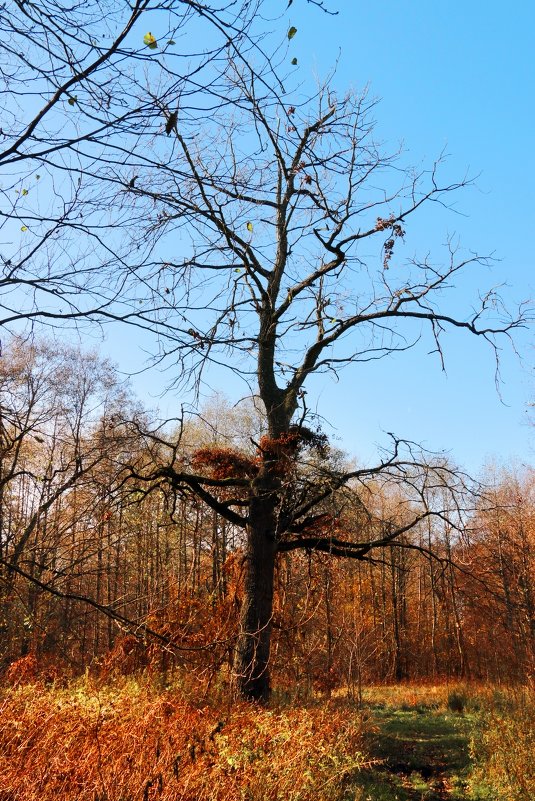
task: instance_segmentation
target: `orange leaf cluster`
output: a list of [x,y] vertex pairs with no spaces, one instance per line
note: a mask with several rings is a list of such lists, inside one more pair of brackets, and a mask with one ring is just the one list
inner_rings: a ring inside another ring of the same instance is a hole
[[192,466],[196,469],[205,467],[209,469],[211,475],[216,479],[252,477],[256,474],[258,467],[253,459],[239,452],[229,448],[215,447],[204,447],[195,452],[192,459]]
[[299,433],[291,431],[284,434],[277,438],[271,438],[266,435],[261,438],[259,444],[259,450],[266,458],[275,459],[285,456],[293,455],[297,450],[300,440]]

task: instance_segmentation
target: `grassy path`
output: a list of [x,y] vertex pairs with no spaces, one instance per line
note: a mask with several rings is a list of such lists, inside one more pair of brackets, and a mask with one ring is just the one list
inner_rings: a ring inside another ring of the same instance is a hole
[[359,777],[357,799],[364,801],[475,801],[486,797],[470,786],[471,763],[469,752],[469,739],[467,722],[463,717],[451,712],[442,712],[423,706],[414,706],[408,708],[374,707],[370,710],[375,731],[370,742],[371,755],[378,763]]

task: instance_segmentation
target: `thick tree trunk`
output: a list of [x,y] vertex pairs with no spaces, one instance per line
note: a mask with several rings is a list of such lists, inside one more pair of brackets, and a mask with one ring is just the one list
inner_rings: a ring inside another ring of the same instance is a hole
[[236,692],[242,698],[263,703],[268,701],[270,693],[269,659],[272,623],[274,573],[276,550],[276,540],[275,536],[277,496],[275,487],[268,482],[259,483],[250,502],[244,575],[244,595],[240,620],[240,629],[234,657],[234,672]]

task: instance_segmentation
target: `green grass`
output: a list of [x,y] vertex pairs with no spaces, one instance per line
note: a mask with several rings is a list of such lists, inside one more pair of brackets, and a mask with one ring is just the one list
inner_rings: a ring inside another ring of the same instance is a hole
[[[403,689],[396,694],[395,687],[371,691],[366,699],[372,730],[369,740],[370,755],[375,761],[374,766],[358,776],[354,789],[355,801],[460,801],[496,801],[496,797],[481,785],[475,782],[470,752],[471,730],[474,723],[472,716],[462,712],[451,711],[448,707],[449,697],[443,688],[434,692],[432,688]],[[454,708],[461,706],[455,699]]]

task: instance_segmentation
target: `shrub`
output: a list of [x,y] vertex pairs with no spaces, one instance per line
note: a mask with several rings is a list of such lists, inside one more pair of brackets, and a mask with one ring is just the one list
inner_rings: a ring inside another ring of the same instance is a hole
[[448,693],[447,706],[450,711],[461,714],[465,711],[467,704],[467,696],[466,692],[462,690],[457,689],[451,691]]

